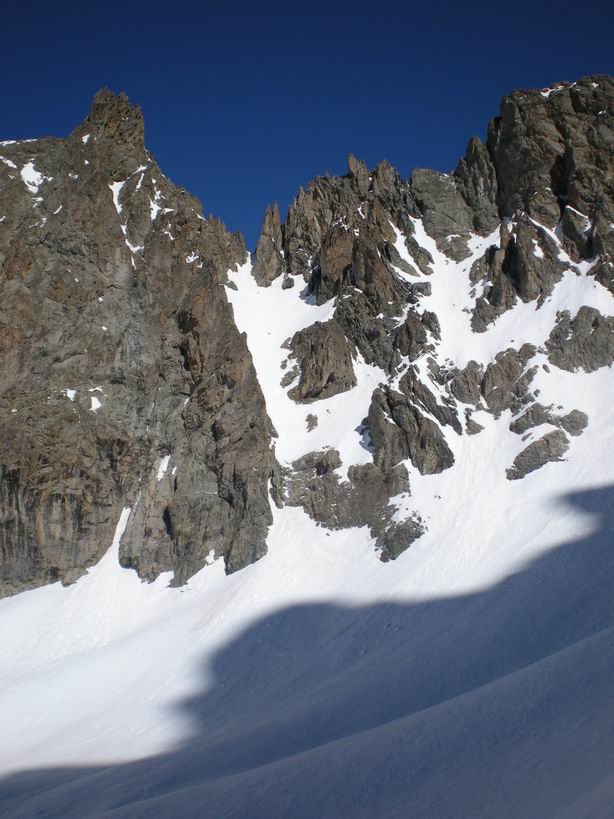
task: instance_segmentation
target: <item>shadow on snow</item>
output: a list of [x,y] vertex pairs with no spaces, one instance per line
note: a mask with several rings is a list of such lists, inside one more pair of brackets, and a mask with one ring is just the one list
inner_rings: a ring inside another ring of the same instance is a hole
[[12,775],[0,782],[0,815],[32,817],[138,816],[261,817],[487,817],[611,816],[614,790],[614,487],[566,495],[564,501],[595,516],[594,534],[559,545],[492,588],[477,593],[408,604],[386,603],[359,608],[328,604],[301,605],[277,612],[254,624],[217,654],[206,674],[212,681],[205,691],[178,705],[194,722],[194,735],[179,748],[157,756],[110,766],[37,770]]

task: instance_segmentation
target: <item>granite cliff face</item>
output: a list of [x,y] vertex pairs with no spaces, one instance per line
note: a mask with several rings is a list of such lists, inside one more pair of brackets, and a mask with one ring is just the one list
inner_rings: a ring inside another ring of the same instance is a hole
[[218,556],[232,572],[263,556],[274,504],[297,505],[326,528],[369,527],[381,559],[395,558],[429,526],[412,489],[454,467],[486,429],[495,429],[509,461],[503,470],[510,481],[521,479],[548,463],[554,470],[591,420],[576,404],[567,383],[556,393],[557,373],[597,372],[614,361],[614,81],[601,75],[539,91],[517,91],[502,101],[501,115],[490,122],[486,143],[472,137],[456,170],[448,175],[418,169],[406,181],[385,161],[372,171],[351,155],[345,177],[319,177],[296,196],[283,223],[276,205],[267,210],[257,248],[250,260],[242,239],[213,219],[203,219],[198,202],[166,179],[144,146],[142,114],[123,97],[101,91],[88,118],[67,138],[0,144],[0,591],[7,594],[55,580],[73,581],[108,549],[122,507],[132,507],[119,558],[147,581],[168,570],[178,585]]
[[245,339],[237,332],[222,284],[227,271],[247,258],[241,236],[229,234],[219,221],[202,219],[200,203],[166,179],[144,146],[142,114],[124,98],[103,90],[96,96],[89,117],[66,139],[44,139],[0,146],[0,347],[2,379],[0,393],[0,525],[2,590],[8,593],[58,579],[71,582],[107,550],[123,505],[134,509],[120,559],[149,580],[163,571],[174,571],[174,582],[181,583],[203,565],[208,554],[223,556],[230,571],[241,567],[263,555],[270,521],[269,482],[276,469],[270,445],[270,423]]

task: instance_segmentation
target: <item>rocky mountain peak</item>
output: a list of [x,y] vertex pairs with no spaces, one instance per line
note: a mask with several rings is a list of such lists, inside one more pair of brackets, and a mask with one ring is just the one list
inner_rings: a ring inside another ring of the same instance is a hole
[[120,560],[149,580],[168,570],[183,583],[210,554],[223,555],[230,572],[263,555],[270,514],[268,484],[276,468],[270,445],[270,425],[247,345],[234,324],[224,287],[227,273],[247,260],[242,236],[229,234],[219,220],[202,218],[200,203],[167,179],[144,146],[141,111],[122,96],[103,90],[96,95],[90,115],[69,138],[16,143],[0,147],[0,358],[3,376],[0,385],[0,500],[3,594],[58,579],[70,583],[101,556],[114,529],[117,504],[131,504],[130,543],[121,548]]
[[350,153],[347,158],[348,173],[354,180],[360,193],[365,197],[368,192],[370,181],[369,171],[365,163],[357,159],[354,155]]
[[284,216],[275,203],[266,209],[255,254],[166,176],[142,143],[142,115],[124,96],[100,91],[87,120],[69,137],[0,143],[0,595],[1,599],[0,808],[2,817],[209,817],[353,819],[357,817],[575,817],[611,817],[614,812],[612,680],[614,676],[614,82],[605,76],[508,95],[484,139],[473,137],[452,173],[418,168],[406,179],[385,161],[371,169],[352,155],[340,176],[321,175],[301,189]]
[[279,207],[276,202],[266,209],[256,252],[254,266],[254,276],[260,285],[267,286],[283,272],[283,241]]
[[97,92],[94,98],[90,112],[86,119],[72,134],[81,139],[87,138],[94,140],[112,140],[117,147],[123,150],[129,147],[135,150],[144,150],[144,122],[141,110],[138,105],[132,105],[124,92],[116,94],[106,87]]
[[614,81],[609,77],[600,75],[583,78],[573,83],[564,83],[540,90],[516,91],[502,99],[500,115],[492,120],[489,126],[487,146],[497,172],[498,183],[497,202],[502,217],[510,217],[520,208],[552,229],[556,226],[565,207],[570,206],[592,218],[594,209],[603,206],[611,211],[614,201],[611,180],[611,118],[614,113]]
[[385,160],[371,171],[351,154],[346,175],[318,177],[299,191],[283,222],[276,203],[266,209],[255,254],[249,259],[242,238],[213,218],[203,219],[199,202],[167,179],[144,146],[142,113],[124,95],[100,90],[85,122],[68,138],[0,145],[0,577],[4,594],[59,579],[69,583],[102,556],[123,507],[131,509],[118,559],[148,581],[167,571],[178,585],[218,557],[231,573],[264,555],[275,503],[298,507],[329,530],[366,526],[381,559],[395,559],[429,528],[419,501],[425,480],[463,468],[483,434],[504,443],[494,482],[521,481],[531,472],[562,460],[591,423],[591,407],[555,373],[597,372],[614,362],[614,83],[607,77],[591,77],[541,90],[516,92],[505,98],[484,142],[475,136],[452,174],[417,168],[406,180]]

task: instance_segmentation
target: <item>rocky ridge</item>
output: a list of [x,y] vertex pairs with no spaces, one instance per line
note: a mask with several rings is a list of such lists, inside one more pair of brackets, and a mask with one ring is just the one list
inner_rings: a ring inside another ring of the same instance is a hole
[[[317,178],[296,196],[283,223],[277,205],[266,210],[259,242],[250,262],[241,237],[202,215],[199,203],[165,178],[144,145],[142,117],[123,95],[99,92],[89,117],[70,137],[0,145],[0,350],[3,376],[0,388],[0,495],[1,581],[4,594],[55,580],[73,581],[106,550],[122,507],[132,507],[119,558],[148,580],[167,570],[179,584],[218,556],[232,572],[264,555],[272,503],[298,505],[325,528],[369,527],[381,559],[395,558],[429,526],[411,500],[414,483],[454,468],[468,444],[493,422],[515,453],[505,469],[508,480],[518,480],[562,458],[591,419],[573,405],[562,408],[540,401],[543,385],[559,371],[598,371],[614,361],[614,81],[601,75],[543,90],[515,92],[504,100],[484,142],[474,137],[452,175],[417,169],[406,181],[385,161],[372,171],[351,155],[346,176]],[[255,355],[264,322],[276,320],[272,307],[303,316],[266,364],[267,373]],[[249,291],[272,310],[249,328],[243,299]],[[279,423],[290,416],[302,419],[290,434]],[[290,447],[289,434],[302,439]]]
[[122,506],[134,507],[120,560],[148,580],[167,570],[179,584],[201,567],[209,556],[223,556],[232,571],[264,555],[270,520],[269,483],[277,468],[270,445],[270,425],[247,345],[235,327],[221,280],[247,256],[242,238],[213,219],[203,219],[199,202],[167,180],[144,145],[142,114],[122,96],[104,90],[96,96],[89,116],[68,138],[2,144],[0,168],[0,347],[2,378],[0,393],[0,529],[2,590],[7,593],[58,579],[68,583],[99,559],[110,543]]
[[[539,343],[499,349],[484,362],[469,361],[459,369],[454,344],[441,345],[441,317],[429,305],[446,301],[431,294],[443,267],[450,265],[466,281],[465,306],[473,335],[488,334],[502,316],[524,303],[539,309],[568,274],[588,278],[613,292],[614,218],[612,176],[614,169],[614,84],[609,77],[594,77],[544,90],[516,92],[502,102],[501,115],[490,122],[486,143],[472,137],[462,160],[452,175],[418,169],[405,181],[384,161],[372,171],[351,155],[346,177],[320,177],[298,193],[282,225],[277,210],[268,209],[253,263],[258,284],[271,287],[276,278],[299,280],[304,297],[320,305],[334,300],[334,312],[327,324],[325,356],[317,344],[305,345],[305,336],[321,336],[322,329],[314,324],[287,341],[289,349],[301,348],[291,375],[299,375],[299,386],[322,382],[322,364],[335,362],[337,391],[354,387],[348,347],[364,361],[382,369],[382,383],[373,393],[365,419],[377,477],[371,477],[373,487],[391,485],[387,501],[401,491],[391,472],[408,463],[421,475],[438,474],[454,465],[454,436],[479,434],[483,426],[472,416],[511,414],[513,432],[540,426],[526,419],[541,412],[541,423],[560,427],[524,448],[506,472],[514,480],[562,456],[568,447],[564,419],[538,403],[531,384],[538,370],[550,366],[588,372],[610,365],[614,357],[612,318],[585,304],[572,317],[566,309],[558,313],[549,333]],[[340,525],[337,508],[360,496],[362,478],[352,473],[332,491],[330,464],[337,462],[337,452],[317,456],[329,466],[313,473],[312,462],[298,493],[290,481],[290,502],[300,502],[309,514],[328,525]],[[378,498],[369,512],[361,501],[361,513],[353,521],[370,525],[380,544],[385,491],[373,489]],[[580,434],[588,419],[576,410],[569,412],[570,434]],[[295,475],[305,470],[303,459],[293,464]],[[323,494],[330,499],[323,507],[313,500]],[[288,395],[297,401],[302,395],[296,386]]]

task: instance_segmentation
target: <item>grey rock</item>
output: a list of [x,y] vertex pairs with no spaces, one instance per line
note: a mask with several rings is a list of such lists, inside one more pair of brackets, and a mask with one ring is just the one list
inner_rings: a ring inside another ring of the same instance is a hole
[[[419,274],[417,270],[404,258],[400,254],[395,244],[388,242],[383,247],[383,253],[387,261],[395,268],[410,276],[418,276]],[[424,287],[426,283],[417,283],[412,288],[416,293],[416,288]]]
[[[280,384],[284,388],[288,387],[296,380],[300,377],[300,367],[296,364],[286,371],[282,377]],[[283,364],[287,365],[287,359]]]
[[509,349],[498,354],[493,362],[487,367],[482,380],[481,389],[484,400],[490,411],[497,417],[506,409],[512,409],[515,413],[530,399],[529,386],[536,370],[532,368],[525,372],[525,366],[535,352],[535,348],[529,345],[525,345],[518,351]]
[[558,422],[563,429],[569,434],[573,436],[580,436],[588,424],[588,415],[580,410],[574,409],[564,416],[558,417]]
[[590,250],[596,256],[596,261],[591,271],[597,281],[607,288],[614,296],[614,227],[614,213],[608,213],[606,209],[602,209],[593,216],[590,241]]
[[384,531],[378,538],[377,545],[381,550],[380,559],[384,562],[388,562],[395,559],[412,545],[425,532],[425,528],[419,516],[415,516],[401,522],[391,522]]
[[297,362],[300,374],[298,384],[288,392],[293,400],[303,402],[326,398],[352,388],[356,383],[352,360],[352,348],[338,323],[334,321],[323,323],[317,322],[294,335],[291,342],[291,351]]
[[590,220],[586,217],[570,206],[566,206],[563,211],[561,221],[561,229],[563,233],[566,250],[574,257],[578,260],[588,258],[592,255],[593,241],[590,229]]
[[253,275],[260,286],[268,286],[284,271],[283,244],[282,231],[278,206],[276,202],[266,210],[255,254],[253,269]]
[[368,363],[374,363],[386,370],[391,371],[398,362],[398,354],[394,347],[394,329],[397,322],[392,316],[383,318],[378,306],[361,294],[355,293],[349,295],[338,301],[335,311],[334,318]]
[[354,242],[352,256],[352,273],[351,280],[355,287],[361,291],[375,304],[381,308],[388,304],[406,300],[409,294],[409,287],[398,280],[386,263],[376,243],[366,230],[362,230]]
[[475,283],[481,282],[484,288],[483,293],[477,300],[472,317],[472,328],[474,332],[484,332],[496,318],[514,306],[518,297],[513,281],[508,274],[512,249],[513,237],[504,225],[500,230],[501,238],[501,244],[499,248],[492,246],[486,250],[485,254],[473,264],[470,273],[470,280]]
[[486,235],[495,230],[500,220],[497,204],[497,194],[498,190],[497,173],[487,146],[478,138],[472,137],[469,141],[465,154],[459,163],[454,173],[455,180],[459,191],[469,208],[471,215],[473,229],[478,233]]
[[309,432],[316,428],[318,424],[318,417],[310,412],[306,417],[307,432]]
[[549,362],[560,368],[571,372],[581,369],[587,372],[592,372],[602,367],[610,366],[614,360],[614,318],[602,316],[596,309],[583,305],[572,320],[569,311],[561,312],[546,344]]
[[[23,184],[20,174],[8,174],[0,180],[0,208],[9,216],[0,225],[0,514],[0,596],[56,580],[72,582],[108,550],[123,506],[133,507],[119,559],[148,580],[168,570],[179,584],[204,565],[209,551],[224,559],[230,572],[263,555],[271,516],[268,493],[269,480],[278,487],[278,469],[271,451],[272,430],[244,336],[239,335],[223,286],[227,271],[247,260],[243,240],[214,219],[202,220],[200,203],[166,179],[144,146],[142,114],[124,96],[103,91],[96,95],[89,117],[66,139],[47,139],[4,146],[1,153],[20,169],[30,161],[44,178],[35,193]],[[172,456],[167,473],[158,483],[157,472],[164,454]]]
[[558,258],[558,250],[544,230],[536,228],[526,217],[519,217],[514,236],[505,258],[504,271],[512,281],[518,294],[523,301],[542,300],[551,293],[554,286],[561,278],[564,267]]
[[544,229],[536,226],[525,216],[520,215],[517,220],[513,234],[508,231],[503,232],[501,248],[489,248],[484,256],[473,264],[470,274],[471,280],[477,283],[480,279],[490,283],[484,288],[483,295],[477,300],[472,320],[472,328],[477,332],[484,332],[490,323],[503,313],[513,307],[519,296],[524,302],[538,299],[540,304],[550,293],[560,279],[565,268],[558,255],[558,248]]
[[413,403],[431,416],[442,426],[450,425],[458,435],[462,434],[462,428],[457,414],[455,402],[445,396],[444,403],[439,403],[433,393],[419,378],[417,372],[414,368],[409,368],[400,380],[399,388]]
[[485,332],[490,324],[500,315],[513,307],[517,300],[517,294],[510,279],[502,272],[498,272],[494,278],[493,284],[489,287],[486,295],[476,300],[476,304],[472,318],[472,328],[474,332]]
[[481,385],[483,374],[482,367],[474,361],[469,361],[467,365],[454,376],[449,383],[449,387],[450,391],[455,398],[463,403],[477,406],[482,398]]
[[314,295],[318,304],[322,304],[343,291],[344,286],[349,286],[352,281],[351,274],[353,246],[353,236],[347,228],[334,226],[324,235],[318,256],[310,278],[308,292]]
[[366,197],[368,193],[370,185],[370,178],[368,169],[366,165],[351,154],[349,154],[347,160],[349,174],[353,179],[360,195]]
[[580,410],[573,410],[563,417],[554,413],[549,409],[538,403],[534,403],[524,412],[510,424],[510,430],[519,435],[523,435],[530,429],[547,423],[561,428],[573,436],[580,436],[588,424],[588,416]]
[[424,531],[422,524],[414,517],[400,524],[393,521],[394,507],[388,504],[389,497],[409,489],[407,471],[400,465],[385,475],[373,464],[351,466],[348,470],[348,479],[342,482],[335,470],[342,465],[337,450],[324,450],[311,453],[294,462],[286,481],[288,505],[301,506],[316,521],[327,528],[340,529],[358,526],[368,526],[375,539],[382,560],[390,560],[395,558],[409,547]]
[[466,241],[473,227],[473,214],[458,189],[454,177],[424,169],[415,169],[411,178],[412,191],[423,216],[426,231],[436,240],[438,248],[456,261],[468,256]]
[[538,403],[534,403],[517,418],[511,423],[509,429],[517,435],[524,435],[530,429],[546,423],[551,423],[553,417],[550,411],[545,407]]
[[[428,334],[429,328],[434,326],[433,322],[434,314],[420,315],[416,311],[410,310],[405,321],[398,329],[395,335],[394,346],[402,356],[407,356],[411,362],[424,353],[428,345]],[[437,324],[437,335],[439,335],[439,329]]]
[[467,411],[465,417],[465,423],[466,431],[468,435],[475,435],[480,433],[484,428],[484,427],[475,421]]
[[563,431],[556,430],[531,443],[517,455],[511,467],[506,470],[506,477],[510,480],[517,480],[538,469],[550,462],[560,461],[570,445],[568,439]]
[[[0,466],[0,593],[9,593],[57,579],[70,583],[97,560],[110,542],[122,507],[133,507],[119,559],[148,580],[168,570],[180,584],[215,555],[233,572],[264,554],[270,520],[269,485],[276,503],[282,500],[284,478],[289,497],[325,526],[369,525],[384,559],[394,557],[424,529],[417,518],[393,524],[390,497],[410,490],[402,461],[409,459],[424,475],[442,471],[454,462],[442,428],[475,434],[482,428],[472,419],[470,407],[515,414],[510,428],[522,435],[542,422],[559,427],[521,453],[511,470],[513,478],[562,451],[564,433],[580,435],[588,419],[577,410],[562,416],[536,403],[531,391],[533,348],[501,351],[485,370],[472,361],[461,372],[429,362],[432,383],[423,383],[410,363],[429,353],[441,334],[438,319],[419,304],[431,283],[410,278],[432,274],[432,258],[416,241],[413,219],[420,217],[439,249],[455,260],[465,258],[470,233],[489,234],[508,216],[501,239],[472,264],[473,330],[481,332],[519,300],[543,302],[563,274],[558,246],[544,226],[553,229],[576,264],[591,259],[590,275],[614,293],[614,81],[602,76],[584,78],[550,93],[519,91],[502,100],[501,115],[490,123],[486,145],[474,137],[452,175],[418,170],[406,181],[385,161],[372,170],[350,155],[347,175],[318,177],[297,194],[282,225],[277,205],[267,210],[254,258],[254,276],[265,287],[281,275],[283,288],[308,285],[301,296],[317,304],[335,300],[330,321],[301,331],[288,341],[290,365],[283,378],[296,401],[313,401],[354,386],[354,354],[400,378],[397,389],[375,390],[364,435],[375,463],[350,467],[347,481],[340,481],[334,454],[313,454],[283,476],[270,448],[274,435],[247,346],[226,299],[227,271],[248,259],[242,237],[211,217],[203,221],[200,203],[166,179],[145,147],[142,115],[124,96],[100,91],[86,120],[66,140],[51,138],[3,146],[1,154],[18,168],[32,161],[43,179],[35,195],[8,163],[0,163]],[[545,346],[552,365],[592,371],[614,360],[614,321],[584,306],[575,318],[562,312]],[[404,234],[409,261],[398,252],[396,228]],[[158,481],[158,469],[168,455],[169,467]]]
[[594,208],[602,204],[611,205],[613,192],[611,187],[613,147],[611,115],[598,120],[599,111],[608,111],[614,90],[614,82],[608,76],[584,77],[574,84],[562,83],[562,88],[545,96],[539,91],[517,91],[502,100],[501,115],[492,121],[489,128],[488,148],[497,170],[499,209],[503,216],[511,216],[517,211],[524,211],[541,223],[552,228],[558,223],[564,205],[568,204],[590,217]]
[[292,471],[286,483],[289,504],[302,506],[314,520],[331,528],[346,528],[353,525],[368,525],[373,516],[380,516],[388,501],[388,494],[382,474],[371,465],[368,471],[374,481],[369,492],[365,492],[363,477],[365,470],[357,467],[352,467],[355,481],[346,481],[343,485],[335,471],[342,464],[337,450],[325,450],[311,453],[292,463]]
[[419,470],[422,474],[433,474],[441,472],[454,464],[454,457],[438,425],[418,409],[407,396],[386,388],[379,388],[374,392],[368,416],[369,431],[375,451],[374,463],[384,472],[388,472],[395,465],[408,458]]

